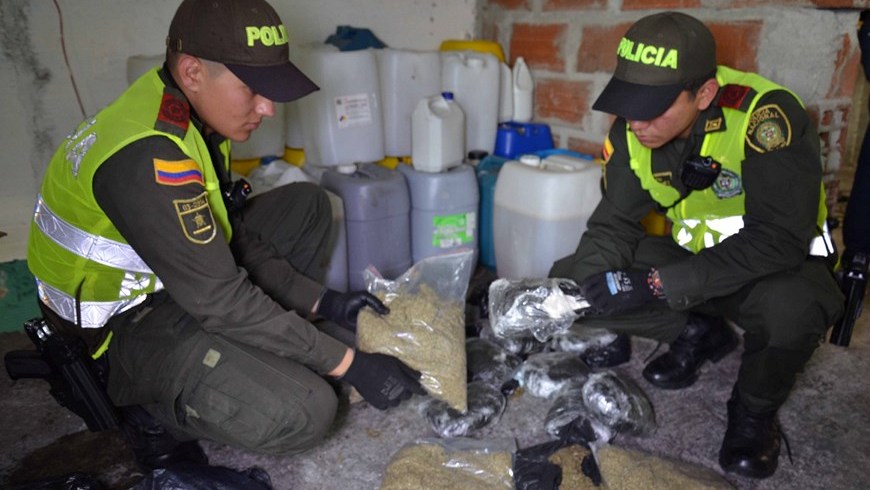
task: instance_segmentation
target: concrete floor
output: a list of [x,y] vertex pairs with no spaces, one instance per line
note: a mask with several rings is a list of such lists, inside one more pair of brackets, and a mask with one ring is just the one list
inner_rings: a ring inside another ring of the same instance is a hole
[[[861,316],[849,348],[821,344],[780,415],[794,458],[792,465],[783,451],[778,472],[768,480],[756,481],[726,476],[739,489],[847,489],[870,488],[870,352],[870,313]],[[42,477],[80,471],[97,476],[107,488],[128,488],[142,478],[117,432],[89,433],[79,419],[54,403],[43,382],[28,380],[13,382],[2,375],[0,387],[0,487]],[[425,399],[416,396],[411,402],[382,413],[364,402],[343,406],[333,432],[323,444],[302,455],[290,457],[263,456],[211,443],[203,443],[212,464],[241,469],[257,466],[267,470],[276,489],[376,489],[392,453],[417,438],[434,436],[420,408]],[[618,372],[637,381],[647,394],[656,412],[658,431],[647,439],[619,435],[612,444],[679,459],[721,472],[716,461],[726,422],[725,405],[738,369],[739,349],[717,364],[704,366],[700,380],[692,387],[679,391],[656,390],[639,376],[646,358],[656,347],[653,342],[635,339],[632,361],[618,368]],[[502,418],[474,435],[479,439],[513,437],[521,448],[550,439],[542,425],[551,402],[527,394],[510,400]],[[0,353],[30,345],[21,334],[1,334]]]

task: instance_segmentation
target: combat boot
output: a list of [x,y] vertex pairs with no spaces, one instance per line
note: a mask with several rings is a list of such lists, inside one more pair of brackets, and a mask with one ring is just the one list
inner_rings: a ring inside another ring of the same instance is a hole
[[719,463],[723,470],[747,477],[760,479],[769,477],[776,472],[781,446],[782,432],[774,410],[763,414],[753,413],[743,406],[735,391],[728,403],[728,424],[719,455]]
[[134,454],[136,461],[142,470],[148,472],[160,468],[165,468],[174,464],[182,463],[200,465],[208,465],[208,459],[202,448],[197,441],[193,440],[180,441],[172,436],[168,431],[141,406],[126,406],[120,408],[121,416],[119,427],[127,442]]
[[652,384],[663,389],[681,389],[692,385],[698,379],[698,370],[707,359],[715,363],[737,347],[737,336],[725,323],[724,318],[691,313],[684,330],[676,340],[670,344],[669,351],[648,363],[642,373],[644,378]]

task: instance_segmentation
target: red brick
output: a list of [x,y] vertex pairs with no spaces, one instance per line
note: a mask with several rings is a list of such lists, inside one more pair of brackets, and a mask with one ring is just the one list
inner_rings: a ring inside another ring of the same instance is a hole
[[620,41],[632,23],[623,23],[611,26],[587,26],[583,28],[581,42],[578,52],[576,65],[579,72],[594,72],[598,71],[613,72],[616,65],[616,51]]
[[591,104],[589,99],[590,95],[591,83],[587,82],[545,79],[536,81],[535,92],[535,100],[536,116],[540,118],[548,118],[555,119],[572,124],[579,124],[588,112]]
[[665,9],[688,8],[696,8],[700,6],[700,0],[623,0],[622,9],[625,10],[642,10]]
[[494,4],[506,9],[516,10],[525,9],[529,9],[529,0],[488,0],[486,4]]
[[603,142],[591,142],[585,139],[573,138],[568,138],[567,149],[600,158],[602,157]]
[[566,10],[597,9],[603,8],[607,6],[607,0],[545,0],[543,6],[543,11]]
[[859,75],[863,76],[860,71],[860,53],[858,49],[852,49],[850,37],[844,34],[841,48],[838,51],[835,63],[835,70],[829,90],[828,96],[833,97],[844,96],[848,97],[852,95],[855,89],[855,85]]
[[522,56],[531,68],[545,69],[555,71],[564,71],[565,63],[562,49],[564,33],[567,29],[567,24],[514,24],[510,44],[510,64],[512,65],[517,58]]
[[717,48],[717,63],[740,70],[753,72],[757,71],[757,49],[759,42],[759,36],[762,25],[762,21],[739,21],[724,23],[707,23],[716,40]]
[[868,6],[865,0],[812,0],[812,4],[820,8],[867,8]]

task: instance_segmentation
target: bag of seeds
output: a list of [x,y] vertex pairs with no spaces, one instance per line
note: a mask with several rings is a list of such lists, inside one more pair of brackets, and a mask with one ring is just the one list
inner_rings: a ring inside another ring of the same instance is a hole
[[388,354],[395,357],[421,373],[421,384],[431,396],[446,402],[455,410],[464,413],[467,408],[466,357],[465,344],[465,297],[472,271],[473,251],[466,250],[422,259],[395,280],[384,279],[371,266],[364,274],[368,291],[377,296],[391,309],[388,315],[379,315],[365,308],[358,315],[357,345],[364,352]]
[[380,490],[399,490],[416,489],[439,490],[511,490],[515,488],[512,474],[513,456],[517,446],[512,439],[480,440],[460,438],[448,439],[420,439],[401,448],[392,458],[386,469]]

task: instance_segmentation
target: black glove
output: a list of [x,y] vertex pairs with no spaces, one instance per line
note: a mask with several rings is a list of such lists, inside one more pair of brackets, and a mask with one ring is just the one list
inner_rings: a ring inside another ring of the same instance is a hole
[[330,320],[347,329],[355,332],[358,313],[363,307],[368,306],[380,314],[386,314],[390,311],[378,298],[366,291],[359,291],[343,293],[326,288],[321,296],[317,312],[326,319]]
[[580,286],[593,312],[600,315],[610,315],[625,312],[639,307],[656,299],[664,299],[664,295],[656,268],[644,271],[630,270],[618,270],[608,271],[592,275],[583,281]]
[[383,410],[396,406],[402,401],[408,399],[414,394],[426,394],[419,381],[420,373],[406,365],[395,357],[377,353],[367,353],[357,350],[353,361],[342,378],[356,388],[363,398],[379,410]]

